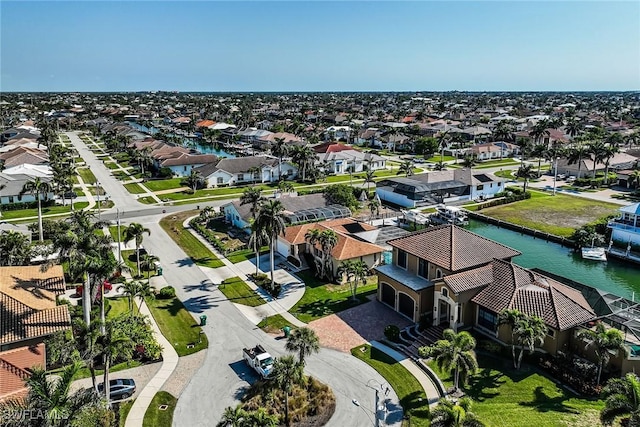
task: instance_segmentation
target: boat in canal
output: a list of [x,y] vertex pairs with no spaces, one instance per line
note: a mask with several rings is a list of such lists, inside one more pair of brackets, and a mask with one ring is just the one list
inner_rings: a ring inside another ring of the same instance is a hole
[[606,249],[602,247],[582,247],[581,252],[582,258],[595,261],[607,261],[606,253]]
[[435,225],[446,224],[452,224],[458,226],[467,226],[469,223],[468,217],[465,211],[460,208],[452,206],[446,206],[441,204],[436,206],[436,211],[430,215],[430,219],[431,223]]

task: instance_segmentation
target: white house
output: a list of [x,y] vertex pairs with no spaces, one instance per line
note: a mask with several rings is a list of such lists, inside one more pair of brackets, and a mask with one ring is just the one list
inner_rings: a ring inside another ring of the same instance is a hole
[[631,205],[625,206],[619,209],[620,213],[620,217],[613,220],[609,221],[608,226],[612,231],[611,238],[611,243],[617,247],[622,249],[628,255],[630,251],[640,252],[640,203],[636,203]]
[[297,167],[290,163],[283,161],[280,167],[278,158],[267,156],[248,156],[250,157],[232,158],[224,158],[215,163],[196,168],[208,181],[209,187],[225,186],[229,186],[252,183],[276,182],[281,180],[280,169],[282,172],[282,179],[291,179],[297,177]]
[[[23,174],[7,174],[3,172],[0,175],[0,204],[21,203],[28,203],[36,200],[35,196],[29,193],[21,194],[23,188],[26,183],[33,180],[33,177]],[[53,192],[49,192],[41,198],[44,200],[52,199],[54,196]],[[42,181],[50,181],[50,178],[46,177],[42,177]]]

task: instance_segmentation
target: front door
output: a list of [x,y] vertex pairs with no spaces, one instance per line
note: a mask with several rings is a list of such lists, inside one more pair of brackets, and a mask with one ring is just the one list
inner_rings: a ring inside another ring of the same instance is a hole
[[440,301],[440,305],[439,310],[440,310],[439,321],[439,325],[447,325],[449,322],[449,316],[450,306],[447,302],[443,301]]

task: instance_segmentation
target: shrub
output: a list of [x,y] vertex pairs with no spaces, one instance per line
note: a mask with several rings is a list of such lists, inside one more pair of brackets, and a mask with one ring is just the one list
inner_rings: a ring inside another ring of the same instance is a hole
[[157,173],[158,177],[163,178],[169,178],[173,176],[173,173],[171,169],[167,167],[163,167],[159,169]]
[[389,325],[385,327],[384,332],[385,337],[391,341],[395,342],[399,342],[400,331],[399,327],[395,325]]
[[162,288],[161,288],[159,292],[158,293],[158,298],[161,299],[170,299],[175,297],[176,296],[175,292],[175,288],[171,286],[166,286]]

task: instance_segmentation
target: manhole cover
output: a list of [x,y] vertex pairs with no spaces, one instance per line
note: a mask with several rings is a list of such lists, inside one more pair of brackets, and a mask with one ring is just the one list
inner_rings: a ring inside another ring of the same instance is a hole
[[164,411],[168,409],[168,405],[159,405],[158,409],[162,411]]

